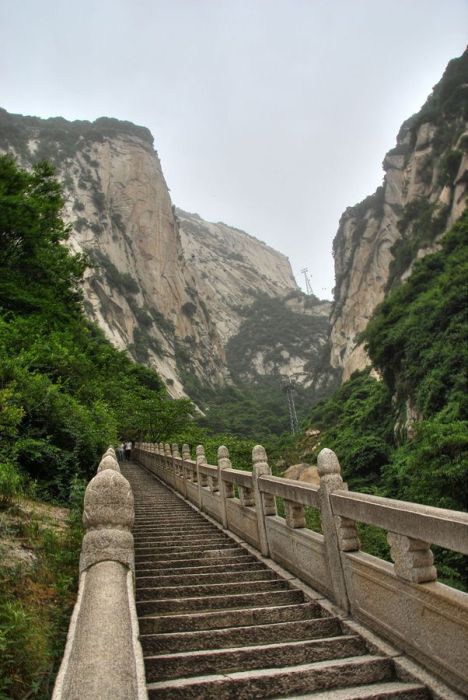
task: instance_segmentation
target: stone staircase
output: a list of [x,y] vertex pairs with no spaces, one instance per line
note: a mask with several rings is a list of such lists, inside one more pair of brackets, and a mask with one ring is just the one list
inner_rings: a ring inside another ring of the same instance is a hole
[[226,699],[283,698],[297,697],[336,700],[396,698],[421,700],[431,697],[422,685],[397,679],[391,658],[373,653],[359,635],[352,633],[323,607],[224,532],[138,465],[126,463],[121,470],[133,487],[135,499],[136,598],[149,697],[161,700],[176,698]]

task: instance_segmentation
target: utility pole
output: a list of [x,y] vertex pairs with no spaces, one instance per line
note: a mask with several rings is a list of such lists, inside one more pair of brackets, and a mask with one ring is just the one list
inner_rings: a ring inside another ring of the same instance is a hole
[[287,395],[289,413],[290,423],[290,430],[293,435],[298,431],[298,423],[294,400],[293,393],[295,389],[294,385],[289,377],[288,381],[283,382],[283,390]]
[[304,276],[305,279],[306,291],[307,294],[310,295],[313,293],[312,290],[310,279],[308,272],[308,268],[304,268],[300,271]]

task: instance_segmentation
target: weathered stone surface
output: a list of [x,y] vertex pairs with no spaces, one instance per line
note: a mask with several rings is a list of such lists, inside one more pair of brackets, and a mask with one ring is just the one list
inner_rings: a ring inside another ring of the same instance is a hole
[[77,618],[75,632],[61,691],[54,694],[54,700],[81,700],[81,698],[98,698],[104,700],[126,700],[139,698],[136,663],[131,632],[132,626],[129,608],[127,577],[128,569],[120,563],[108,561],[96,564],[86,572],[86,578]]
[[106,469],[111,469],[120,472],[120,468],[117,460],[115,457],[115,453],[108,451],[101,460],[98,467],[98,473]]
[[[384,160],[385,175],[381,192],[359,204],[348,208],[342,216],[334,243],[335,277],[336,281],[334,303],[331,318],[331,365],[343,370],[343,380],[347,380],[354,371],[362,369],[370,364],[362,344],[357,343],[358,336],[364,330],[376,307],[385,298],[393,259],[392,246],[403,238],[411,238],[412,221],[408,221],[405,228],[401,227],[402,212],[407,205],[422,199],[434,207],[434,214],[446,211],[446,230],[461,216],[465,208],[468,189],[468,154],[462,156],[458,173],[447,185],[440,176],[444,169],[444,160],[451,151],[460,150],[460,144],[465,135],[462,117],[458,122],[454,119],[449,125],[444,118],[438,125],[428,122],[422,123],[412,135],[411,119],[403,125],[398,136],[398,146],[407,150],[406,155],[389,153]],[[435,137],[451,127],[452,142],[446,142],[442,151]],[[415,259],[419,259],[438,248],[436,240],[432,245],[425,245],[417,251]],[[400,272],[399,279],[404,279],[412,269],[413,259],[409,268]]]
[[81,555],[80,556],[80,572],[82,572],[99,562],[106,561],[112,561],[119,562],[134,571],[134,559],[133,536],[130,532],[113,528],[103,528],[101,529],[93,529],[86,533],[83,539]]
[[111,469],[105,469],[97,474],[89,483],[85,493],[83,517],[83,523],[86,529],[115,527],[131,529],[134,519],[134,499],[130,485],[123,475]]
[[387,536],[387,539],[391,549],[391,555],[394,562],[394,571],[397,576],[414,583],[421,583],[437,580],[437,572],[433,564],[434,559],[433,554],[428,543],[405,536],[389,532]]

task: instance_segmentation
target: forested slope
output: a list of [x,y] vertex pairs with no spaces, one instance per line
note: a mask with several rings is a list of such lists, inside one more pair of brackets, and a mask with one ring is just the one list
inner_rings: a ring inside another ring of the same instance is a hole
[[24,478],[36,479],[46,495],[66,499],[70,482],[74,475],[87,476],[92,473],[102,451],[119,437],[135,438],[143,431],[157,440],[167,439],[169,433],[188,422],[191,405],[188,400],[171,401],[158,375],[154,371],[133,362],[109,343],[98,328],[86,319],[82,307],[81,280],[88,261],[81,255],[73,255],[63,243],[70,233],[61,218],[62,198],[60,188],[47,164],[39,164],[30,172],[19,169],[10,157],[0,157],[0,250],[2,273],[0,277],[0,432],[2,440],[0,488],[15,490]]

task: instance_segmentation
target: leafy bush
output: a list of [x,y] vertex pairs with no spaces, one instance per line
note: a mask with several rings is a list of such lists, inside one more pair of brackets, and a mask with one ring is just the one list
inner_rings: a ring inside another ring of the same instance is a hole
[[196,312],[197,308],[195,304],[192,302],[186,302],[181,306],[181,310],[183,314],[184,314],[190,318],[192,318]]
[[20,475],[12,462],[2,462],[0,464],[0,508],[3,508],[11,504],[14,499],[22,493],[22,479]]

